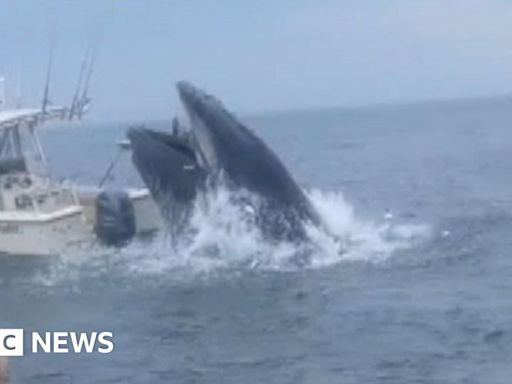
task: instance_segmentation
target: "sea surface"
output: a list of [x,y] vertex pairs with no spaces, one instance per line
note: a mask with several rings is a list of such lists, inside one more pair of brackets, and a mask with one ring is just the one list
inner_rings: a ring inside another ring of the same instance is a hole
[[[277,113],[242,118],[273,148],[307,192],[335,234],[344,239],[342,247],[320,232],[314,235],[314,250],[306,262],[296,263],[297,248],[290,244],[271,244],[262,240],[255,229],[244,224],[224,191],[211,197],[211,210],[194,214],[197,236],[183,247],[172,247],[166,235],[147,242],[136,242],[123,249],[96,248],[51,259],[0,259],[0,328],[23,328],[27,331],[112,331],[116,348],[112,354],[31,354],[10,360],[14,383],[312,383],[447,383],[511,383],[512,369],[512,97],[390,106]],[[54,176],[78,183],[97,183],[117,152],[115,141],[123,138],[129,123],[95,124],[85,122],[81,125],[50,127],[41,132]],[[141,183],[131,167],[129,154],[123,154],[108,185],[113,186]],[[168,122],[149,122],[147,126],[168,129]]]

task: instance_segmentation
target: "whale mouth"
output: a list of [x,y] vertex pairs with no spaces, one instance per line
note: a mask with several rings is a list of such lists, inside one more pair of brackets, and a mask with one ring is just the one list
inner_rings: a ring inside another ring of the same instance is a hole
[[220,101],[198,89],[189,83],[182,81],[176,85],[182,103],[187,113],[190,124],[190,128],[196,142],[196,150],[201,160],[208,169],[214,174],[218,175],[220,171],[219,154],[217,145],[221,139],[219,136],[223,132],[218,130],[223,126],[211,122],[218,121],[217,108],[212,108],[211,103],[220,104]]
[[148,129],[143,127],[133,127],[128,130],[127,136],[131,143],[133,162],[144,182],[159,204],[166,207],[171,203],[189,203],[195,198],[198,188],[200,188],[205,177],[205,171],[198,162],[197,155],[188,136],[173,135]]
[[184,156],[194,159],[196,158],[195,150],[182,138],[166,134],[165,133],[152,130],[142,127],[131,127],[128,131],[127,136],[130,141],[132,150],[139,156],[149,157],[155,153],[155,149],[164,149],[176,152]]

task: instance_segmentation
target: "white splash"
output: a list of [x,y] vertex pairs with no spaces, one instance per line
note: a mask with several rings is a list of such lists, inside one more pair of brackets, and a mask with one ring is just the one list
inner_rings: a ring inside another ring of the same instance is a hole
[[191,231],[182,239],[173,245],[168,237],[163,235],[148,245],[135,244],[122,251],[120,256],[127,260],[128,267],[132,272],[143,273],[167,273],[172,270],[195,272],[210,272],[220,269],[254,269],[291,270],[299,268],[312,268],[325,267],[345,261],[366,261],[377,262],[385,260],[397,250],[411,247],[428,233],[426,226],[394,224],[392,220],[386,219],[381,223],[367,222],[357,218],[352,207],[343,197],[341,193],[328,193],[317,190],[310,191],[308,195],[329,229],[329,233],[319,228],[313,226],[306,228],[312,243],[304,244],[297,244],[284,241],[278,243],[266,240],[251,219],[250,211],[245,207],[232,203],[232,194],[223,188],[208,195],[205,201],[198,203],[191,219]]
[[114,249],[97,246],[79,254],[67,255],[49,270],[37,276],[37,285],[46,287],[91,279],[106,281],[114,276],[118,279],[136,279],[158,284],[159,279],[178,281],[192,277],[204,276],[231,271],[237,272],[251,270],[291,271],[308,268],[323,268],[349,261],[382,262],[398,250],[414,246],[428,234],[428,228],[421,225],[395,224],[391,218],[383,219],[381,223],[365,221],[357,217],[351,204],[346,201],[341,193],[324,192],[319,190],[309,191],[308,196],[329,229],[329,233],[312,225],[306,229],[311,242],[297,244],[284,241],[278,243],[266,240],[253,222],[251,210],[241,204],[233,204],[233,195],[225,189],[210,193],[197,203],[190,221],[190,231],[178,241],[171,241],[168,235],[162,233],[150,242],[134,242],[124,249]]

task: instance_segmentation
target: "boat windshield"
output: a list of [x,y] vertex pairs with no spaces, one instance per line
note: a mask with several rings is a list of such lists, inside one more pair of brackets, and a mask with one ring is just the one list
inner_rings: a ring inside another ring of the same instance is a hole
[[21,158],[0,158],[0,176],[8,174],[17,173],[27,172],[27,168],[26,164],[25,159]]
[[34,132],[28,128],[22,130],[20,126],[13,126],[0,131],[0,176],[8,174],[23,173],[27,172],[44,175],[44,163],[38,142]]

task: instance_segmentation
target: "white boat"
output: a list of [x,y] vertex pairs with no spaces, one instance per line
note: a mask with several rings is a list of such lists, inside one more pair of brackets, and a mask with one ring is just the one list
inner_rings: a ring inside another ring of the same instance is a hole
[[84,96],[80,102],[74,102],[71,108],[59,107],[49,107],[43,102],[42,108],[26,109],[15,109],[0,111],[0,254],[23,255],[61,255],[75,248],[90,245],[98,241],[111,244],[125,243],[135,236],[157,231],[161,224],[159,213],[147,189],[124,189],[113,194],[95,186],[76,186],[68,182],[60,182],[51,177],[47,167],[45,155],[38,136],[37,131],[40,126],[51,121],[70,121],[82,116],[88,105],[88,99]]

